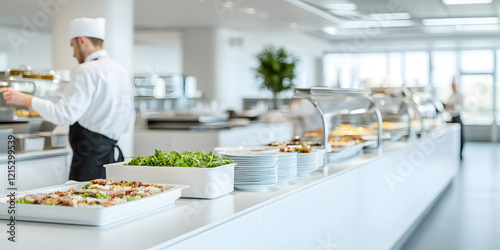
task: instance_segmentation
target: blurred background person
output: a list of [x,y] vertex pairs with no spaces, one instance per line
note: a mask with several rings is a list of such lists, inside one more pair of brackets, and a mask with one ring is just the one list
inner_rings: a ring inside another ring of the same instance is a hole
[[460,124],[461,128],[461,140],[460,157],[462,160],[462,155],[464,143],[464,130],[462,121],[460,115],[463,109],[464,97],[460,91],[459,90],[454,76],[451,86],[453,91],[453,95],[449,98],[448,102],[444,105],[447,112],[451,115],[452,119],[451,118],[451,123],[456,123]]

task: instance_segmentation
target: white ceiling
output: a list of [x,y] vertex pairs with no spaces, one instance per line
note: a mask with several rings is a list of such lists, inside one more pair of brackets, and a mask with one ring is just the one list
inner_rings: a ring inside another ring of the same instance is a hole
[[[294,29],[313,34],[334,41],[352,38],[353,34],[361,32],[355,29],[345,30],[339,29],[338,35],[328,35],[321,30],[329,26],[338,27],[339,20],[359,19],[364,20],[370,13],[385,13],[398,11],[409,13],[415,25],[411,27],[399,28],[381,28],[376,39],[424,37],[440,37],[434,33],[430,33],[422,28],[421,20],[425,18],[466,17],[499,17],[500,0],[495,0],[490,4],[445,6],[440,0],[135,0],[135,31],[144,31],[179,30],[192,27],[222,27],[240,29]],[[24,0],[20,1],[0,0],[0,25],[21,27],[23,23],[21,17],[30,16],[40,10],[39,0]],[[325,8],[326,4],[345,2],[354,3],[357,7],[354,16],[344,13],[331,13]],[[449,33],[444,34],[460,37],[486,35],[484,36],[500,35],[500,31],[486,32],[461,32],[451,29]],[[50,23],[45,28],[48,32],[51,27]],[[310,7],[304,9],[304,4]]]

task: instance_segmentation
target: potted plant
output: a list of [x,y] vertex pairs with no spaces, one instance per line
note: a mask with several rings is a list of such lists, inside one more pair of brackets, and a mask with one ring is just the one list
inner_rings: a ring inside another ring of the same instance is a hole
[[278,48],[268,44],[257,56],[257,60],[259,61],[259,65],[256,69],[256,78],[261,81],[260,88],[266,90],[271,91],[273,95],[273,108],[277,108],[277,97],[281,92],[293,89],[294,85],[294,79],[296,78],[295,69],[299,59],[287,51],[282,47]]

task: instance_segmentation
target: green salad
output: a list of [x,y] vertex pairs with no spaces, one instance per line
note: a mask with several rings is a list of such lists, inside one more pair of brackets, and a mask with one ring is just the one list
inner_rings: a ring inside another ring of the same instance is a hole
[[192,152],[185,152],[179,153],[175,151],[169,152],[155,150],[155,154],[152,156],[144,156],[132,157],[131,161],[124,165],[145,166],[162,166],[187,167],[208,168],[212,168],[234,163],[232,159],[224,158],[217,155],[212,152],[205,154],[204,151]]

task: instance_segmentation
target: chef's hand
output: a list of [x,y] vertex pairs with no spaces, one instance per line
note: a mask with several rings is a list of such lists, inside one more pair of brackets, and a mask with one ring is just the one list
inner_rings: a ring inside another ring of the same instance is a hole
[[34,98],[32,96],[15,90],[11,88],[5,87],[1,89],[1,90],[3,97],[7,104],[13,104],[18,106],[22,106],[31,107],[32,98]]

